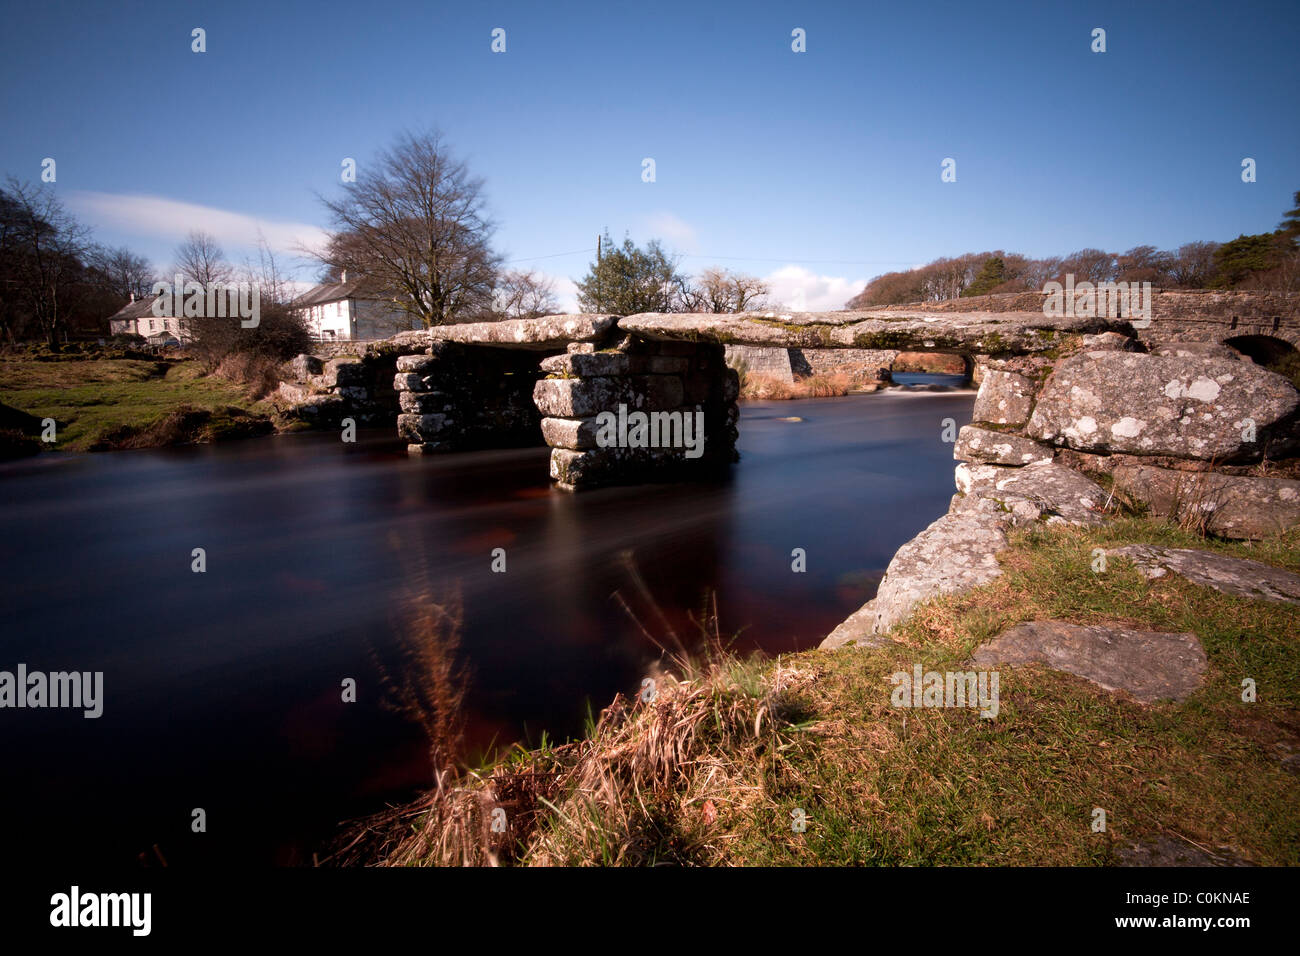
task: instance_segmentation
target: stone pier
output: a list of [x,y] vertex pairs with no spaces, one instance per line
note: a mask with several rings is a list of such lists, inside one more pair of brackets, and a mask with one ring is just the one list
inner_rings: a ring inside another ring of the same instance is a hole
[[738,374],[726,366],[721,344],[646,341],[628,337],[618,349],[599,351],[578,348],[540,363],[549,377],[537,382],[533,395],[542,418],[542,434],[552,448],[550,474],[560,488],[570,491],[614,483],[660,480],[679,480],[715,472],[736,461]]

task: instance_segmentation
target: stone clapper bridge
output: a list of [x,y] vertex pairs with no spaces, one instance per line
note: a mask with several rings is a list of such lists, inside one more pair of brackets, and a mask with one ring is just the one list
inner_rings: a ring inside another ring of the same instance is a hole
[[[959,303],[1002,307],[1002,311],[907,307],[858,312],[616,315],[580,314],[444,326],[402,334],[367,347],[367,354],[395,358],[398,430],[414,454],[547,444],[551,446],[550,473],[559,488],[571,491],[612,484],[687,479],[723,469],[736,460],[738,375],[725,364],[726,346],[810,351],[853,350],[887,368],[899,351],[934,351],[963,355],[979,383],[987,370],[1029,364],[1040,379],[1058,359],[1096,343],[1090,337],[1107,333],[1141,351],[1180,343],[1198,355],[1234,342],[1257,341],[1270,353],[1300,345],[1300,296],[1242,294],[1156,293],[1151,325],[1136,327],[1123,317],[1045,317],[1037,294],[983,297]],[[631,412],[701,413],[704,426],[703,454],[680,447],[599,447],[597,417],[603,412],[618,414],[621,405]],[[1265,314],[1281,309],[1286,318]]]

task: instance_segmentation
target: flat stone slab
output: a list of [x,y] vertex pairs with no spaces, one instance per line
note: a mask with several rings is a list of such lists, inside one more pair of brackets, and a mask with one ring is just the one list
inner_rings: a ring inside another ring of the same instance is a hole
[[1149,703],[1165,699],[1182,700],[1200,687],[1207,660],[1203,649],[1195,634],[1137,630],[1111,625],[1078,625],[1055,621],[1035,621],[1015,625],[978,649],[973,660],[981,665],[1037,663],[1084,678],[1109,691],[1125,691],[1139,701]]
[[1233,538],[1261,538],[1283,532],[1300,524],[1300,480],[1249,476],[1237,476],[1211,472],[1191,472],[1146,465],[1122,464],[1112,471],[1116,488],[1147,504],[1155,515],[1181,517],[1200,512],[1204,514],[1208,530],[1216,534]]
[[1050,447],[1034,441],[1021,435],[999,432],[968,424],[960,429],[954,447],[954,458],[960,461],[977,461],[1012,466],[1021,466],[1052,461],[1054,450]]
[[1105,551],[1110,556],[1129,558],[1150,579],[1157,579],[1172,571],[1195,584],[1212,588],[1226,594],[1256,599],[1300,605],[1300,576],[1263,563],[1194,549],[1176,549],[1144,545],[1130,545]]
[[1027,430],[1029,437],[1087,452],[1162,455],[1202,460],[1255,459],[1263,453],[1270,427],[1283,422],[1300,406],[1300,395],[1287,379],[1252,363],[1212,356],[1176,357],[1110,351],[1081,353],[1058,364],[1041,388]]
[[427,332],[430,342],[448,342],[533,350],[537,351],[562,350],[571,342],[596,342],[602,340],[615,326],[617,316],[596,314],[562,314],[536,318],[461,324],[435,327]]
[[[1008,519],[1019,525],[1040,521],[1093,526],[1105,523],[1105,516],[1101,509],[1109,496],[1101,486],[1066,466],[1050,461],[1018,467],[962,463],[954,470],[957,490],[967,497],[994,502],[1006,510]],[[953,511],[970,511],[973,503],[959,499],[953,505]]]
[[620,319],[619,328],[649,339],[672,341],[710,341],[724,344],[764,347],[890,349],[917,351],[957,349],[987,355],[1023,354],[1058,349],[1069,333],[1097,333],[1111,330],[1113,322],[1104,318],[1048,317],[1039,312],[945,312],[876,310],[831,312],[751,312],[722,315],[643,313]]

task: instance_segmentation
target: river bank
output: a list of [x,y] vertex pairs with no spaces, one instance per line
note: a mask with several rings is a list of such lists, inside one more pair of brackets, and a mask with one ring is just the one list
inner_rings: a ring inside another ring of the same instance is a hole
[[[1300,608],[1197,586],[1173,573],[1153,580],[1122,558],[1101,575],[1094,573],[1095,549],[1135,543],[1210,550],[1300,572],[1300,534],[1249,544],[1212,543],[1156,519],[1127,517],[1102,528],[1042,527],[1014,533],[995,583],[925,604],[881,646],[802,652],[766,660],[724,653],[677,664],[677,676],[662,676],[617,698],[576,743],[512,753],[507,761],[458,775],[415,803],[349,830],[333,863],[579,865],[1292,865],[1300,863],[1300,804],[1296,799],[1296,762],[1300,749],[1300,690],[1289,677],[1300,668]],[[1135,628],[1196,633],[1208,658],[1202,687],[1183,700],[1147,704],[1074,675],[1036,665],[1001,668],[997,719],[987,720],[974,707],[898,706],[896,673],[966,671],[977,648],[1011,625],[1041,619],[1087,625],[1120,622]],[[1244,703],[1242,674],[1267,691]]]

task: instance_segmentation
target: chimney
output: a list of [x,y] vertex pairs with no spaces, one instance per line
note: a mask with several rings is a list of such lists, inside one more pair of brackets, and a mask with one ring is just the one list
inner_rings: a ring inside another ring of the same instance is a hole
[[347,280],[347,270],[343,269],[341,272],[341,282],[346,284]]
[[129,304],[134,303],[135,299],[135,295],[133,291],[129,293]]

